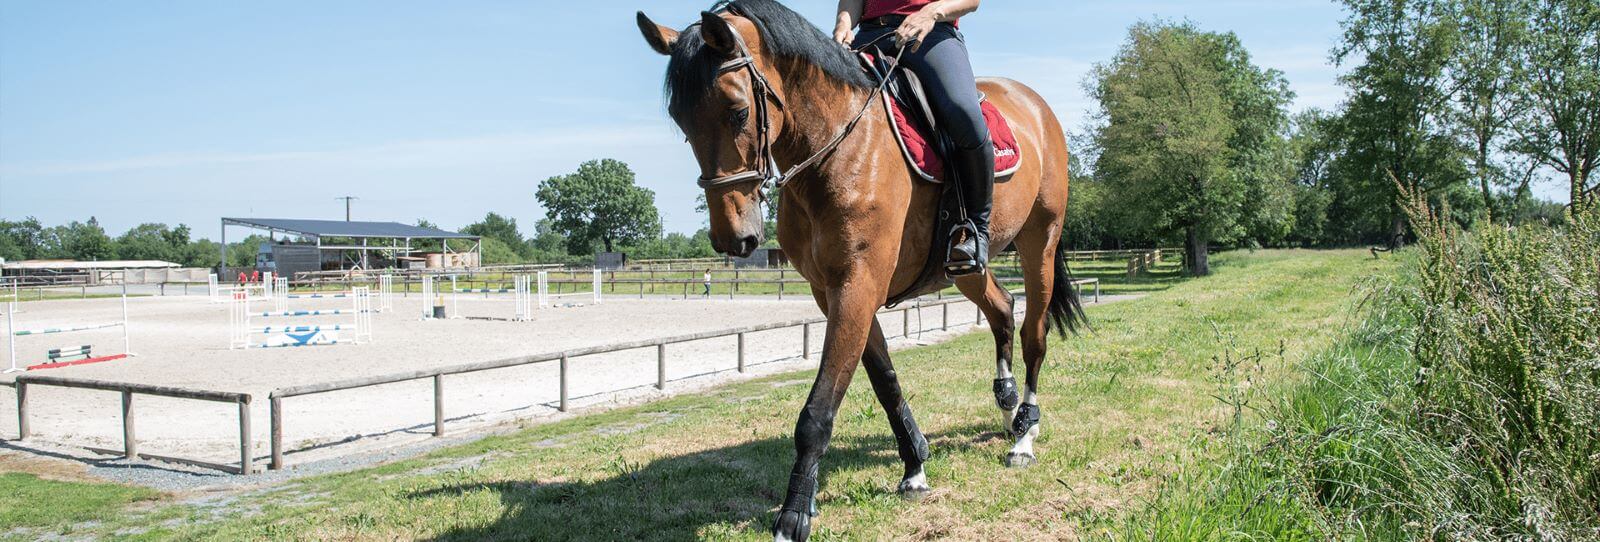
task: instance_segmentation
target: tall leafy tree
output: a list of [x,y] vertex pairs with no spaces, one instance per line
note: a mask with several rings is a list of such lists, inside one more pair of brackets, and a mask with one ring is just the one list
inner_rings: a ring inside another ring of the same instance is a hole
[[1253,64],[1249,53],[1233,33],[1206,33],[1200,38],[1214,42],[1217,66],[1224,76],[1222,89],[1229,106],[1234,131],[1228,142],[1230,153],[1229,170],[1248,191],[1243,201],[1241,223],[1244,235],[1253,241],[1269,245],[1279,244],[1287,238],[1294,224],[1293,155],[1289,143],[1290,120],[1287,108],[1295,97],[1281,71],[1274,69],[1264,69]]
[[[1342,65],[1358,62],[1341,80],[1352,90],[1336,135],[1345,149],[1337,166],[1349,182],[1341,185],[1336,207],[1353,216],[1387,222],[1387,242],[1401,244],[1406,228],[1396,183],[1414,193],[1445,194],[1467,180],[1462,164],[1464,152],[1454,135],[1447,115],[1451,98],[1446,71],[1454,57],[1458,36],[1454,13],[1445,0],[1342,0],[1350,14],[1342,23],[1342,41],[1334,50],[1334,59]],[[1372,231],[1372,224],[1349,224],[1361,231]]]
[[493,212],[488,212],[484,219],[461,229],[462,233],[496,240],[498,245],[494,263],[509,263],[518,259],[527,259],[531,254],[531,248],[527,244],[519,230],[515,219],[503,216]]
[[186,226],[180,225],[176,228],[169,228],[165,224],[147,223],[132,228],[117,238],[116,243],[117,257],[130,260],[158,260],[183,263],[190,240],[190,229]]
[[1524,48],[1531,9],[1530,0],[1454,0],[1453,5],[1458,31],[1456,50],[1448,69],[1450,83],[1456,98],[1454,114],[1472,150],[1472,172],[1491,220],[1497,219],[1492,187],[1509,183],[1507,172],[1495,160],[1509,128],[1519,115],[1519,87],[1523,69],[1519,54]]
[[108,236],[95,218],[91,216],[87,222],[74,222],[50,228],[43,234],[44,257],[72,259],[82,261],[94,261],[109,260],[116,257],[114,241]]
[[1283,108],[1291,97],[1280,73],[1256,68],[1234,35],[1200,32],[1192,24],[1141,23],[1131,28],[1129,37],[1112,61],[1095,67],[1088,85],[1100,103],[1093,143],[1096,154],[1094,176],[1106,187],[1106,198],[1120,229],[1161,238],[1182,237],[1190,274],[1209,275],[1209,244],[1237,240],[1259,229],[1268,238],[1282,238],[1291,222],[1290,170],[1286,143],[1287,118]]
[[1302,245],[1311,246],[1329,243],[1329,207],[1333,198],[1330,170],[1338,149],[1329,133],[1336,117],[1319,109],[1313,108],[1297,113],[1292,120],[1292,133],[1289,144],[1294,163],[1295,197],[1294,210],[1295,220],[1290,239]]
[[1518,60],[1526,67],[1527,83],[1521,101],[1528,109],[1531,122],[1520,125],[1513,149],[1568,176],[1570,199],[1575,205],[1595,196],[1598,186],[1591,186],[1590,179],[1600,157],[1600,4],[1593,0],[1534,0],[1529,37]]
[[560,233],[566,237],[569,253],[588,254],[595,243],[600,243],[609,253],[622,244],[632,245],[657,238],[661,231],[661,221],[654,203],[654,192],[635,185],[635,175],[625,163],[610,158],[585,162],[573,174],[551,177],[540,183],[535,196],[547,211],[547,218]]
[[0,257],[10,261],[33,259],[43,257],[45,230],[37,219],[31,216],[19,221],[0,220]]

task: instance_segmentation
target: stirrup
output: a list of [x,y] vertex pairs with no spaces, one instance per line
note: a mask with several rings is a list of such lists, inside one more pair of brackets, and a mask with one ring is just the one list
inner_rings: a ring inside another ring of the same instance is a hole
[[[946,274],[950,277],[981,273],[986,270],[986,262],[981,261],[977,256],[983,249],[979,246],[977,227],[970,219],[956,225],[952,228],[949,236],[951,243],[947,250],[946,260],[944,267]],[[965,233],[965,239],[970,239],[973,246],[972,252],[961,257],[955,255],[957,246],[961,243],[956,239],[963,239],[958,235]]]

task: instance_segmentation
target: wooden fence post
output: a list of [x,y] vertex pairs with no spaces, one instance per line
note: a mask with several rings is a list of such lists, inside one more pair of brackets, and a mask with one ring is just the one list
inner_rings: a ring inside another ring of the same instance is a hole
[[282,430],[282,398],[276,397],[269,397],[269,442],[271,453],[268,468],[272,470],[279,470],[283,469]]
[[657,343],[658,378],[656,386],[658,390],[664,390],[666,383],[666,343]]
[[559,386],[559,397],[558,410],[561,412],[566,412],[568,408],[568,357],[564,352],[560,358],[559,367],[560,371]]
[[19,436],[19,440],[23,440],[27,439],[29,435],[28,405],[28,387],[26,382],[19,380],[15,382],[15,387],[17,398],[17,407]]
[[434,400],[434,437],[441,437],[445,435],[444,424],[444,409],[443,374],[437,374],[433,376]]
[[803,359],[810,359],[810,348],[811,324],[807,323],[803,325]]
[[949,304],[942,304],[941,307],[942,316],[941,317],[941,330],[948,330],[949,324]]
[[240,439],[240,473],[247,475],[253,473],[251,421],[250,404],[247,400],[238,403],[239,413]]
[[135,422],[133,408],[133,395],[131,391],[121,391],[124,447],[124,455],[125,459],[135,459],[137,456],[137,450],[135,428]]
[[745,354],[746,336],[744,332],[740,332],[737,336],[737,371],[743,374],[746,370],[746,356]]

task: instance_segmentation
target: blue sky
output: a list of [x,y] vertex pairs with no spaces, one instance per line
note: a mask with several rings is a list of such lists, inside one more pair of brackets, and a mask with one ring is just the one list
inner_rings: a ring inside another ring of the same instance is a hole
[[[355,195],[355,219],[411,221],[424,217],[450,229],[471,223],[490,210],[514,217],[526,232],[543,213],[532,196],[539,181],[594,158],[613,157],[633,165],[641,184],[654,190],[668,231],[696,231],[705,221],[694,209],[696,169],[687,146],[663,112],[659,91],[665,61],[645,47],[632,18],[641,7],[659,22],[679,28],[693,21],[710,0],[642,2],[417,2],[8,1],[0,5],[0,218],[35,216],[48,225],[95,216],[114,234],[142,222],[187,223],[201,236],[214,238],[220,216],[340,218],[344,209],[335,196]],[[1321,0],[1105,1],[991,0],[963,23],[978,74],[1009,76],[1036,87],[1075,130],[1091,105],[1081,87],[1090,66],[1111,58],[1131,23],[1154,18],[1189,19],[1204,29],[1236,32],[1260,65],[1283,70],[1299,97],[1294,107],[1332,107],[1342,94],[1327,55],[1338,34],[1339,7]],[[818,24],[831,20],[834,1],[789,1]]]

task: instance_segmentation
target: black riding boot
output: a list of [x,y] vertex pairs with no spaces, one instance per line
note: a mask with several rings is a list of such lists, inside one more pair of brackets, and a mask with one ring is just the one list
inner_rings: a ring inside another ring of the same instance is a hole
[[994,179],[994,160],[992,143],[986,140],[976,148],[953,148],[950,166],[965,204],[968,220],[956,225],[952,233],[945,269],[948,276],[957,276],[983,272],[987,267],[990,233],[990,220]]

